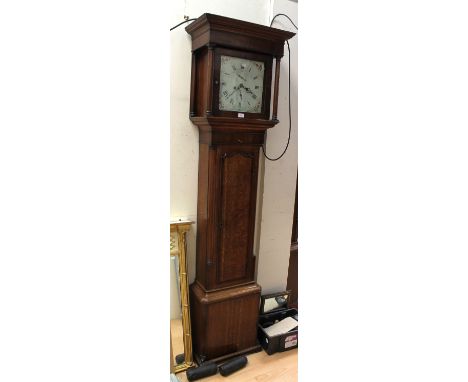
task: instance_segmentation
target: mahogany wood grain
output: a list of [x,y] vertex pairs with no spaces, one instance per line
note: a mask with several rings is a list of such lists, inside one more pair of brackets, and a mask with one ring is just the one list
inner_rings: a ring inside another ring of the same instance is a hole
[[208,199],[210,194],[208,191],[209,184],[208,179],[209,160],[210,150],[209,146],[205,144],[200,144],[199,147],[198,195],[197,214],[197,221],[196,262],[196,272],[197,278],[205,285],[206,271],[207,267],[208,235],[209,231],[208,226],[210,222],[208,220]]
[[196,51],[196,66],[195,70],[196,72],[195,95],[195,108],[194,106],[196,116],[204,116],[207,109],[208,102],[207,98],[208,90],[209,85],[207,77],[208,71],[208,48],[203,48]]
[[190,101],[190,117],[194,116],[196,115],[195,106],[195,100],[196,82],[197,84],[196,77],[196,53],[192,51],[192,59],[191,76],[191,80]]
[[207,44],[208,51],[207,66],[207,72],[206,76],[207,76],[206,82],[208,86],[207,89],[207,93],[206,110],[205,115],[209,116],[213,114],[213,95],[214,67],[215,63],[214,62],[214,44]]
[[280,70],[280,66],[281,58],[277,56],[276,60],[274,86],[273,106],[272,119],[276,121],[278,120],[277,116],[278,106],[279,84]]
[[225,355],[245,351],[260,350],[257,341],[257,320],[261,289],[256,283],[215,291],[206,291],[196,282],[190,286],[191,315],[197,318],[193,327],[193,336],[194,354],[200,362],[212,360]]
[[[210,14],[205,14],[185,28],[192,38],[193,55],[191,87],[190,120],[199,127],[199,156],[196,278],[190,289],[190,300],[193,335],[194,356],[200,360],[221,359],[232,355],[259,350],[256,328],[258,317],[261,288],[254,281],[255,257],[253,252],[259,149],[265,139],[265,132],[279,121],[269,119],[271,93],[272,59],[283,55],[284,44],[294,33],[247,22]],[[245,118],[239,118],[239,113],[219,111],[219,75],[221,54],[231,55],[264,62],[265,68],[262,113],[243,113]],[[278,98],[278,88],[274,97]]]
[[199,187],[196,270],[197,280],[208,290],[217,289],[254,280],[255,258],[253,252],[253,244],[255,225],[256,195],[259,149],[257,145],[222,145],[210,146],[201,142],[199,158]]
[[259,151],[258,147],[242,145],[235,146],[218,146],[217,155],[221,165],[218,217],[220,234],[218,238],[218,252],[217,277],[212,287],[216,288],[250,281],[254,279],[253,237],[255,220],[258,155]]
[[250,51],[269,54],[273,56],[282,56],[284,51],[284,41],[293,37],[295,33],[253,23],[212,14],[206,13],[185,28],[188,33],[192,36],[192,50],[198,49],[210,43],[239,50]]

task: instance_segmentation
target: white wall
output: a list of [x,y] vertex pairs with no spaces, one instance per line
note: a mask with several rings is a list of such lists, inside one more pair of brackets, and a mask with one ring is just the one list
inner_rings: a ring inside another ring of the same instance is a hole
[[[256,235],[262,235],[256,239],[256,253],[258,253],[258,282],[266,292],[284,289],[286,284],[291,230],[292,225],[297,159],[296,117],[293,117],[293,134],[288,152],[281,160],[272,164],[267,163],[265,171],[265,193],[260,182],[259,193],[259,204]],[[196,221],[198,169],[198,128],[189,121],[189,109],[190,75],[191,65],[191,39],[182,26],[170,33],[171,45],[171,62],[170,109],[171,123],[170,163],[171,179],[171,219],[185,217]],[[297,4],[287,0],[276,1],[272,8],[272,0],[238,0],[234,1],[220,0],[175,0],[173,4],[170,19],[172,26],[182,21],[184,14],[194,19],[205,13],[212,13],[269,26],[272,11],[287,13],[295,22],[297,18]],[[279,112],[280,123],[268,134],[268,149],[271,156],[282,151],[287,139],[287,54],[282,61]],[[195,271],[196,225],[187,237],[187,251],[189,282],[194,281]],[[292,74],[293,114],[297,109],[296,85],[297,81],[297,46],[294,41],[291,45],[295,62]],[[291,30],[287,24],[277,23],[277,27]],[[263,173],[261,169],[260,179]]]
[[[258,192],[263,192],[261,204],[261,218],[258,248],[257,282],[262,286],[262,293],[267,293],[285,290],[286,288],[294,207],[296,176],[297,172],[297,106],[298,36],[294,36],[289,42],[291,51],[291,103],[292,125],[291,138],[287,152],[280,160],[274,162],[263,159],[264,165],[263,184]],[[281,62],[279,106],[278,115],[280,123],[268,131],[266,146],[267,155],[271,158],[276,158],[282,153],[287,142],[289,125],[288,114],[288,57],[287,46]],[[272,16],[278,13],[287,14],[297,26],[297,3],[286,0],[276,0],[273,5]],[[279,15],[272,26],[281,29],[297,32],[285,17]]]

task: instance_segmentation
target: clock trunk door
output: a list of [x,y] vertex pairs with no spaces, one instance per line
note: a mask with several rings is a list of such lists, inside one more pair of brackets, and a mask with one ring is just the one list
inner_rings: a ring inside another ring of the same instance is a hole
[[258,147],[218,146],[217,151],[217,161],[220,169],[218,186],[217,219],[218,223],[216,272],[213,272],[212,284],[213,288],[220,288],[241,283],[254,281],[254,274],[253,237],[254,233],[258,162]]

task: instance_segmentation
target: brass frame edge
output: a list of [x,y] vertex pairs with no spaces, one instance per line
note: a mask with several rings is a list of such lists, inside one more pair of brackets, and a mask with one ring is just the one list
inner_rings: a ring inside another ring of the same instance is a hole
[[191,225],[195,222],[189,221],[184,221],[180,222],[175,222],[170,224],[170,232],[177,232],[179,253],[179,273],[181,285],[180,284],[181,293],[182,325],[184,332],[184,363],[174,367],[174,373],[178,373],[184,371],[194,365],[192,349],[192,338],[190,312],[187,266],[186,251],[186,233],[191,229]]

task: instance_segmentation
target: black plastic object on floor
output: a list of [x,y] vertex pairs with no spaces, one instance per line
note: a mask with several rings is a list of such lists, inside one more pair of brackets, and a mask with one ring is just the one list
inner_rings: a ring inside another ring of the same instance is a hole
[[217,373],[218,369],[217,365],[214,363],[206,363],[199,367],[191,368],[189,368],[186,372],[187,379],[190,381],[194,381],[203,378],[214,375]]
[[225,363],[219,367],[219,371],[222,376],[227,376],[237,371],[246,366],[247,362],[247,357],[243,356],[239,356]]
[[175,360],[177,365],[181,364],[185,361],[185,357],[184,354],[178,354],[177,356],[176,354]]

